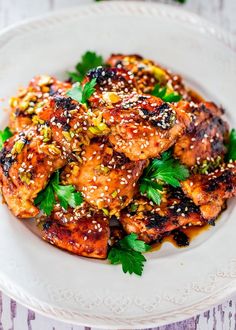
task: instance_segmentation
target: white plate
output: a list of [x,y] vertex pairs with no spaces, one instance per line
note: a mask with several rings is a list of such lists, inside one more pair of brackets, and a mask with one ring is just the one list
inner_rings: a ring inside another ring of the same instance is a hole
[[[227,210],[213,229],[206,232],[193,241],[189,248],[177,249],[166,243],[161,250],[148,254],[148,260],[142,277],[124,275],[119,266],[112,266],[105,262],[77,257],[57,249],[42,241],[33,233],[30,223],[16,220],[9,212],[6,206],[0,206],[0,288],[21,303],[43,314],[65,321],[99,327],[119,328],[145,327],[158,325],[187,318],[226,298],[236,290],[236,217],[235,200],[231,200]],[[138,53],[156,60],[180,73],[193,85],[200,86],[202,91],[227,109],[227,116],[233,126],[235,122],[236,57],[233,50],[231,38],[198,17],[178,9],[161,5],[120,2],[96,4],[92,6],[76,8],[17,26],[4,32],[0,36],[0,97],[7,98],[14,94],[18,86],[27,83],[32,76],[43,73],[56,75],[60,77],[77,62],[81,54],[86,50],[95,50],[105,56],[113,52]],[[7,123],[7,115],[1,112],[1,126]]]

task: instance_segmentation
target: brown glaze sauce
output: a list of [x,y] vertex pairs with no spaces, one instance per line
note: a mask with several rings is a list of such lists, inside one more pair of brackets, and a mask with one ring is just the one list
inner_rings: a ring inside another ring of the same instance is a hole
[[155,243],[152,245],[152,247],[151,251],[157,251],[161,249],[163,244],[167,242],[171,243],[173,245],[178,248],[184,248],[189,246],[194,239],[204,232],[210,230],[211,227],[212,229],[212,226],[208,224],[207,224],[203,226],[195,226],[184,229],[181,229],[178,231],[184,233],[187,237],[189,241],[189,244],[184,245],[180,246],[174,238],[174,234],[171,233],[169,236],[163,238],[163,239],[161,242]]

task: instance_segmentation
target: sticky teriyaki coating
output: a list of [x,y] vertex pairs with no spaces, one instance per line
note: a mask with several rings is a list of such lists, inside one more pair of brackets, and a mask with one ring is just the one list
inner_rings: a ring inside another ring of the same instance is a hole
[[[40,209],[34,205],[35,198],[47,185],[55,171],[60,171],[60,185],[73,185],[72,189],[81,192],[84,201],[80,206],[70,207],[66,210],[61,206],[57,196],[52,215],[41,218],[40,225],[42,238],[55,246],[78,255],[102,259],[107,257],[109,246],[115,240],[127,234],[136,233],[139,238],[150,244],[157,241],[179,229],[192,226],[201,226],[207,223],[213,223],[225,207],[228,199],[236,195],[235,162],[225,163],[229,136],[229,128],[223,117],[222,109],[193,95],[184,85],[181,78],[152,61],[137,55],[128,55],[114,54],[107,61],[108,66],[95,68],[89,71],[82,82],[80,88],[95,79],[96,83],[94,93],[82,104],[68,96],[67,92],[72,86],[71,82],[62,82],[50,76],[40,76],[33,78],[28,87],[20,90],[17,96],[11,99],[10,129],[14,135],[5,142],[0,154],[0,181],[3,198],[14,215],[20,218],[30,218],[39,215]],[[164,185],[161,204],[157,205],[139,192],[140,182],[144,169],[156,158],[160,159],[163,153],[171,149],[173,157],[189,168],[190,177],[175,188]],[[160,98],[151,95],[156,85],[166,88],[167,93],[177,92],[182,100],[177,102],[167,102]],[[110,228],[114,219],[115,230]]]

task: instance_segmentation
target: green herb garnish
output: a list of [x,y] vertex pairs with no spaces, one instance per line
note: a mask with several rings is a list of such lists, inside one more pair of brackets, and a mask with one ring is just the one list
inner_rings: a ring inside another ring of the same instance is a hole
[[189,172],[187,168],[183,165],[179,163],[179,161],[171,157],[171,152],[168,151],[163,153],[161,159],[154,159],[144,172],[144,173],[140,180],[140,193],[144,194],[156,204],[160,205],[162,197],[161,191],[163,190],[163,185],[168,184],[174,187],[180,187],[180,181],[185,180],[189,176]]
[[160,205],[162,197],[162,193],[161,195],[162,189],[163,191],[162,185],[158,184],[154,179],[151,179],[144,177],[140,179],[140,190],[141,194],[146,195],[148,199],[152,200],[155,204]]
[[102,56],[96,54],[95,52],[87,51],[87,52],[83,54],[81,60],[76,66],[76,71],[68,73],[69,77],[71,78],[73,82],[81,82],[84,78],[88,72],[90,70],[99,66],[103,66],[104,65],[104,61]]
[[232,129],[230,133],[229,140],[228,148],[228,152],[226,157],[228,161],[232,160],[235,161],[236,159],[236,130],[234,129]]
[[48,217],[51,213],[55,204],[56,204],[56,200],[55,196],[57,197],[61,206],[66,209],[70,206],[74,208],[79,205],[84,201],[80,192],[76,192],[74,186],[70,185],[66,185],[64,186],[59,184],[60,179],[59,178],[59,170],[52,176],[52,178],[44,190],[40,191],[34,202],[36,206],[38,204],[40,208]]
[[141,276],[143,271],[144,263],[147,259],[141,254],[144,252],[149,251],[151,247],[142,241],[137,239],[139,237],[135,233],[131,233],[131,234],[127,236],[114,245],[111,249],[108,255],[108,259],[110,260],[111,264],[121,264],[123,272],[131,274],[134,273]]
[[6,127],[2,132],[0,129],[0,149],[2,149],[5,141],[11,137],[12,135],[13,137],[13,135],[10,130],[9,127]]
[[88,82],[83,86],[80,83],[76,83],[73,87],[73,88],[68,91],[67,94],[69,96],[73,99],[80,103],[85,104],[87,104],[87,101],[95,91],[96,79],[97,78],[93,78],[92,80]]
[[162,99],[163,101],[168,102],[177,102],[181,100],[182,98],[182,96],[176,92],[168,93],[167,88],[168,87],[161,87],[160,84],[156,84],[151,94],[157,97]]

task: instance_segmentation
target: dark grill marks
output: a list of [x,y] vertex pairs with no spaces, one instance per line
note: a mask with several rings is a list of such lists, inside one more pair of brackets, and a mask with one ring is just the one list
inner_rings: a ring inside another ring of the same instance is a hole
[[119,168],[128,163],[130,163],[130,161],[123,153],[119,153],[114,150],[113,149],[111,143],[110,145],[109,141],[107,137],[94,137],[91,142],[99,143],[105,147],[110,147],[108,148],[112,149],[112,153],[111,154],[107,153],[104,154],[103,159],[103,165],[112,169],[113,168]]
[[9,171],[12,165],[16,159],[15,158],[6,148],[3,148],[0,153],[0,163],[3,169],[3,172],[6,177],[10,176],[9,175]]
[[63,130],[68,132],[71,128],[71,127],[67,122],[67,117],[65,116],[59,116],[61,117],[57,117],[54,119],[54,123],[56,124],[60,124],[63,129]]
[[16,116],[14,117],[24,117],[25,115],[18,107],[15,111],[14,115]]
[[174,216],[181,214],[183,214],[182,213],[187,215],[193,213],[199,213],[199,207],[194,204],[191,199],[190,199],[183,194],[182,190],[177,188],[178,189],[172,189],[171,196],[171,198],[175,199],[179,201],[180,202],[173,205],[172,206],[171,211],[171,215]]
[[106,84],[108,79],[110,79],[116,76],[116,70],[114,69],[99,67],[98,68],[90,70],[87,75],[91,80],[95,78],[98,84],[101,85]]
[[7,177],[9,176],[9,171],[12,165],[16,160],[16,156],[11,153],[15,143],[16,142],[20,140],[24,145],[29,144],[29,140],[27,138],[25,134],[25,132],[21,132],[20,134],[19,132],[19,137],[17,141],[12,141],[7,145],[7,149],[5,146],[0,152],[0,164],[2,167],[4,175]]
[[150,217],[148,217],[147,228],[152,229],[150,228],[154,228],[163,229],[167,221],[169,220],[167,216],[161,216],[158,214],[150,214]]
[[125,230],[129,233],[134,232],[138,234],[140,238],[149,243],[153,242],[163,237],[175,234],[177,243],[180,246],[188,245],[188,238],[182,234],[177,232],[178,230],[187,228],[193,226],[201,226],[206,223],[201,214],[199,207],[194,205],[192,201],[184,195],[180,188],[176,189],[172,188],[167,190],[164,194],[163,200],[159,206],[154,204],[145,198],[140,198],[134,199],[134,205],[137,205],[137,208],[129,207],[121,213],[120,221]]
[[142,113],[142,117],[143,117],[149,121],[150,121],[153,126],[158,127],[164,130],[170,129],[170,128],[174,126],[176,117],[175,112],[170,106],[168,103],[164,103],[155,108],[154,111],[148,111],[147,109],[143,108],[140,109]]
[[51,227],[53,222],[50,220],[48,220],[44,222],[43,225],[43,230],[47,230],[51,228],[49,227]]
[[72,98],[68,97],[63,97],[58,95],[54,97],[55,105],[56,103],[56,108],[61,108],[65,110],[74,110],[76,108],[76,104],[74,103],[73,102]]
[[136,84],[131,73],[123,69],[119,68],[104,68],[100,67],[95,69],[90,70],[87,75],[87,79],[91,80],[96,78],[96,84],[95,89],[96,91],[92,97],[90,97],[90,105],[97,107],[97,103],[93,104],[96,98],[99,103],[103,100],[99,96],[104,92],[115,92],[123,94],[132,93],[130,92],[136,91]]
[[220,188],[220,184],[225,184],[226,188],[225,188],[227,192],[229,192],[233,191],[234,187],[232,177],[232,173],[230,170],[226,169],[221,175],[215,178],[214,177],[208,181],[208,183],[206,187],[206,192],[212,192]]
[[130,161],[123,153],[114,152],[113,157],[114,155],[115,163],[118,168],[123,166],[124,165],[131,162]]
[[197,107],[193,108],[194,119],[190,129],[188,129],[187,134],[183,135],[177,142],[174,147],[174,154],[181,162],[194,170],[194,172],[205,173],[205,171],[210,172],[215,168],[212,164],[219,162],[220,159],[223,159],[227,151],[226,146],[228,142],[229,128],[227,123],[221,118],[222,110],[211,103],[204,103],[206,104],[201,104]]

